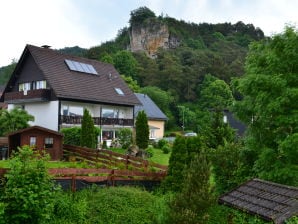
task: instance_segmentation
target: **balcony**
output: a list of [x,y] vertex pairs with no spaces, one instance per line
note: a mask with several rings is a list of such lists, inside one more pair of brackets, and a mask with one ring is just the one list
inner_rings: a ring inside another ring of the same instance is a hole
[[[93,117],[94,124],[97,125],[104,125],[129,126],[133,126],[134,124],[134,120],[132,119],[114,118],[97,117]],[[60,124],[70,124],[74,125],[77,124],[81,124],[82,120],[82,116],[70,116],[60,115]]]
[[17,103],[30,102],[49,101],[51,96],[51,90],[49,89],[38,89],[34,90],[30,90],[26,93],[22,91],[23,92],[11,92],[5,93],[4,97],[4,101],[7,103]]

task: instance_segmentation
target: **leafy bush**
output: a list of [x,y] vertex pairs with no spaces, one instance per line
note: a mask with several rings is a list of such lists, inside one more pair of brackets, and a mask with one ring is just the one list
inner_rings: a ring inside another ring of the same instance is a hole
[[82,127],[80,139],[80,145],[84,147],[92,148],[96,148],[97,145],[95,144],[97,143],[96,138],[94,126],[94,122],[89,111],[85,108],[84,110],[81,127]]
[[76,146],[80,146],[80,145],[81,127],[72,127],[70,128],[64,128],[59,131],[64,134],[64,144],[74,145]]
[[49,223],[74,223],[81,224],[85,223],[88,207],[85,194],[79,193],[74,194],[70,192],[66,192],[60,191],[60,192],[56,194],[55,200],[54,213],[55,214],[52,218],[52,222]]
[[6,223],[28,223],[37,224],[49,219],[52,213],[54,204],[54,193],[55,189],[53,181],[47,171],[45,161],[48,160],[49,156],[44,156],[34,151],[28,146],[22,146],[10,161],[10,169],[6,176],[7,180],[4,192],[3,201],[5,204],[4,214]]
[[129,149],[127,148],[131,145],[132,141],[132,130],[128,128],[124,128],[120,129],[118,133],[118,137],[119,143],[120,143],[122,148],[125,149]]
[[153,157],[154,153],[152,148],[148,148],[146,151],[149,158],[152,157]]
[[162,148],[162,150],[164,154],[168,154],[169,153],[171,149],[169,145],[164,145]]
[[89,223],[124,224],[151,224],[162,223],[157,220],[159,220],[160,210],[164,210],[165,204],[161,203],[156,203],[159,199],[158,197],[154,196],[148,192],[136,188],[128,187],[118,187],[116,188],[112,188],[98,189],[91,191],[87,192],[88,209],[87,214]]
[[164,145],[168,144],[168,141],[164,139],[160,139],[158,142],[158,148],[161,149],[162,149]]

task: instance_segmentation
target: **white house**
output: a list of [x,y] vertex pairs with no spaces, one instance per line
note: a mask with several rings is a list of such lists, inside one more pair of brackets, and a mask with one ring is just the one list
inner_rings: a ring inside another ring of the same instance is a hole
[[94,120],[95,125],[99,126],[102,130],[101,137],[108,139],[114,139],[116,130],[124,127],[133,128],[134,124],[134,106],[140,104],[137,98],[122,79],[114,67],[110,64],[84,58],[63,54],[47,47],[39,47],[27,45],[24,50],[20,59],[3,92],[0,101],[8,104],[8,109],[16,107],[20,107],[24,109],[30,114],[34,116],[36,120],[30,125],[36,125],[57,131],[64,127],[80,125],[83,113],[83,109],[87,108]]

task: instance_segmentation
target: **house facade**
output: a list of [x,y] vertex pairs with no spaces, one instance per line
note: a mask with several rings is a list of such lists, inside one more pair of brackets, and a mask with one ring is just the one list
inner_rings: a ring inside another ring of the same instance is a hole
[[141,103],[141,105],[136,105],[135,108],[135,117],[137,117],[138,112],[143,110],[146,113],[148,121],[149,129],[149,139],[154,140],[163,138],[164,134],[165,126],[165,122],[166,122],[168,118],[152,100],[148,95],[139,93],[135,93],[136,96]]
[[133,128],[134,124],[134,106],[139,104],[138,99],[122,79],[114,67],[110,64],[104,63],[97,61],[64,54],[46,47],[39,47],[27,45],[24,50],[20,59],[2,94],[0,101],[7,103],[9,109],[16,107],[20,107],[26,110],[30,114],[34,116],[35,120],[29,125],[38,125],[58,132],[61,128],[81,125],[84,107],[88,109],[96,125],[101,128],[101,132],[100,141],[104,136],[108,136],[110,140],[115,137],[115,132],[120,128]]

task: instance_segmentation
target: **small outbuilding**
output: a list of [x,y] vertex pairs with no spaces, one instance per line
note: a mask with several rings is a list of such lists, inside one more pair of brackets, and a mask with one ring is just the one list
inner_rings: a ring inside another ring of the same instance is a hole
[[283,185],[276,183],[255,178],[246,182],[235,189],[223,195],[219,199],[219,203],[244,211],[251,214],[256,215],[268,221],[272,221],[276,224],[280,224],[285,223],[287,219],[298,215],[298,188],[291,186]]
[[45,150],[50,156],[52,160],[60,160],[63,155],[63,134],[43,127],[37,126],[33,126],[28,128],[23,129],[13,132],[8,135],[8,158],[10,154],[11,156],[12,151],[17,149],[19,147],[24,145],[28,145],[32,147],[36,150]]

